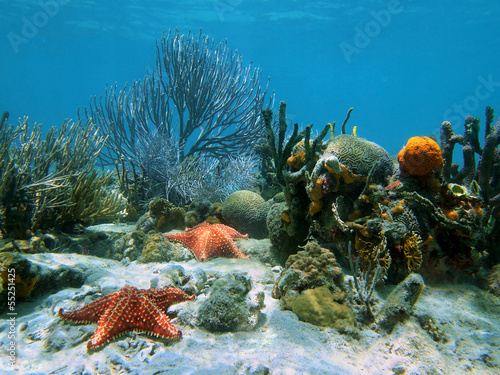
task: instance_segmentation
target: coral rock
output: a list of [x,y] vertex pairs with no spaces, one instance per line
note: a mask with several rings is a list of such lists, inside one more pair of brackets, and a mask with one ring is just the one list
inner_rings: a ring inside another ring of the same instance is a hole
[[312,289],[304,290],[298,297],[290,299],[285,307],[288,308],[298,316],[300,320],[319,326],[332,326],[342,332],[347,331],[352,331],[356,324],[356,320],[352,311],[348,306],[334,301],[335,296],[330,291],[326,285]]
[[263,293],[256,296],[257,301],[252,301],[248,295],[252,288],[252,280],[246,273],[236,272],[232,272],[221,277],[212,285],[209,298],[203,303],[198,312],[198,318],[200,326],[209,331],[214,332],[220,332],[250,330],[256,327],[260,315],[260,310],[264,307],[263,302]]
[[299,292],[320,286],[327,285],[334,290],[335,294],[339,295],[343,295],[343,273],[334,256],[329,250],[320,247],[317,242],[308,242],[304,248],[296,254],[290,256],[286,262],[285,269],[277,280],[273,290],[273,298],[280,298],[293,291]]
[[428,137],[413,137],[408,140],[406,145],[398,154],[398,160],[401,170],[412,176],[419,177],[426,176],[434,170],[438,170],[442,168],[443,164],[443,160],[441,150],[439,146],[435,141]]
[[340,163],[346,167],[352,173],[361,176],[368,176],[375,163],[378,163],[373,174],[373,179],[377,182],[385,182],[389,176],[393,174],[393,162],[389,153],[379,145],[356,136],[343,134],[335,137],[329,142],[324,154],[331,154],[335,155]]
[[222,207],[222,218],[239,231],[243,233],[248,233],[251,238],[263,238],[267,237],[266,218],[269,206],[263,198],[259,194],[246,190],[240,190],[229,195],[225,200]]

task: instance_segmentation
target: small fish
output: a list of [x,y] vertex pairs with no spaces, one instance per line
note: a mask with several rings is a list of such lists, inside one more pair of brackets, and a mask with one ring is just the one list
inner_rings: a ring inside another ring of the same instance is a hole
[[402,187],[402,184],[400,180],[397,180],[384,188],[388,191],[393,191]]

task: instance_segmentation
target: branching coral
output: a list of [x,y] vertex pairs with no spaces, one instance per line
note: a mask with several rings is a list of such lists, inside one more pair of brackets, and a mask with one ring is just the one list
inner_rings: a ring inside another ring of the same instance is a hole
[[385,271],[379,260],[381,254],[386,253],[386,242],[383,235],[382,240],[379,245],[372,248],[369,255],[370,255],[371,260],[363,266],[361,267],[359,257],[354,264],[352,257],[352,242],[349,242],[348,249],[348,257],[351,270],[353,274],[352,282],[350,279],[350,285],[351,299],[362,305],[361,314],[361,320],[366,323],[371,322],[375,319],[372,309],[373,297],[373,293],[376,286],[385,276]]
[[422,242],[420,236],[411,231],[411,234],[407,235],[404,240],[403,245],[403,252],[406,258],[407,265],[408,271],[413,272],[411,271],[416,271],[420,268],[422,261],[422,254],[419,247]]
[[[270,152],[272,159],[272,168],[268,168],[264,175],[274,174],[275,183],[283,187],[287,182],[300,180],[310,168],[311,164],[315,162],[316,154],[320,147],[323,139],[330,128],[330,124],[326,126],[315,140],[311,142],[311,133],[312,123],[299,133],[298,128],[298,124],[294,124],[294,129],[286,144],[284,144],[287,130],[286,117],[286,103],[282,101],[280,104],[278,124],[273,124],[272,110],[268,109],[263,111],[263,115],[267,133],[267,146]],[[304,143],[302,147],[294,153],[292,152],[298,143]],[[277,138],[274,132],[274,127],[278,128]],[[292,168],[292,171],[286,170],[287,166]]]
[[30,131],[27,118],[17,126],[8,125],[5,120],[2,125],[2,136],[0,144],[0,152],[3,156],[0,162],[0,196],[2,207],[2,233],[4,237],[28,238],[33,229],[79,223],[87,224],[96,218],[111,218],[124,207],[124,200],[119,194],[105,189],[111,178],[110,174],[99,174],[92,169],[106,139],[99,134],[96,128],[90,121],[86,123],[64,121],[60,128],[51,128],[42,139],[41,125],[35,125]]
[[[443,150],[443,156],[445,161],[443,175],[445,181],[469,185],[476,183],[480,188],[479,193],[486,204],[490,204],[493,210],[497,205],[495,200],[500,198],[500,155],[498,147],[500,143],[500,119],[496,122],[495,126],[491,126],[493,120],[494,112],[491,107],[486,107],[486,119],[484,145],[481,149],[479,142],[479,124],[480,120],[471,116],[467,116],[464,123],[464,135],[460,136],[453,133],[452,125],[446,121],[441,124],[441,143]],[[458,166],[452,162],[453,147],[457,143],[463,145],[464,167],[458,172]],[[481,155],[479,162],[476,168],[475,154]]]
[[[168,35],[163,35],[156,47],[156,71],[120,91],[115,86],[107,88],[104,99],[94,97],[85,111],[87,118],[91,118],[110,137],[100,156],[105,165],[123,158],[129,169],[140,172],[146,199],[164,197],[176,204],[184,204],[203,195],[205,199],[221,200],[234,190],[227,192],[227,186],[216,185],[224,171],[244,154],[250,153],[265,133],[262,113],[267,87],[261,87],[261,72],[259,68],[243,67],[242,56],[230,50],[225,42],[218,44],[202,33],[181,35],[178,30],[170,30]],[[247,164],[243,170],[252,173],[253,164]],[[225,185],[231,185],[226,178]],[[233,173],[230,177],[239,177]]]
[[[256,186],[258,181],[256,176],[257,162],[255,155],[251,153],[245,153],[221,159],[202,154],[185,158],[181,163],[177,157],[177,145],[156,134],[143,140],[145,148],[137,148],[137,156],[142,172],[140,176],[137,175],[133,163],[131,163],[133,173],[131,178],[127,176],[131,173],[120,174],[120,178],[122,191],[129,191],[136,203],[139,197],[143,202],[154,197],[164,197],[175,204],[180,205],[188,204],[195,200],[208,200],[212,202],[222,202],[230,193],[244,188],[252,189]],[[126,168],[122,162],[122,172]]]
[[[138,148],[142,148],[142,137],[151,135],[155,129],[163,139],[176,144],[177,153],[176,157],[180,164],[186,158],[201,154],[219,158],[250,151],[264,131],[261,113],[267,88],[260,88],[261,72],[259,68],[243,67],[242,56],[230,50],[225,42],[216,45],[212,39],[202,33],[183,35],[177,30],[170,30],[167,35],[163,35],[156,47],[156,74],[146,75],[143,80],[135,81],[130,89],[125,88],[117,93],[116,85],[106,91],[104,102],[95,98],[91,101],[88,115],[111,137],[102,155],[106,160],[111,162],[122,155],[128,160],[136,160]],[[194,136],[195,142],[187,141]]]

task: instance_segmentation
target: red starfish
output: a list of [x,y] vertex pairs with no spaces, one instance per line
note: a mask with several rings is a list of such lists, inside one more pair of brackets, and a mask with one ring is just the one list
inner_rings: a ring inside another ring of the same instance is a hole
[[179,241],[183,243],[193,251],[198,261],[203,262],[211,258],[218,256],[229,258],[244,258],[249,259],[237,247],[233,241],[233,238],[248,238],[248,234],[243,235],[231,227],[221,224],[211,224],[204,222],[192,228],[186,228],[184,233],[177,233],[163,234],[166,238]]
[[122,289],[99,299],[77,310],[70,312],[59,310],[58,315],[64,319],[79,323],[98,323],[97,330],[87,344],[87,349],[95,349],[106,343],[113,338],[131,330],[144,332],[153,335],[171,339],[181,337],[181,331],[174,327],[165,312],[168,307],[172,304],[189,300],[194,300],[195,296],[186,294],[182,290],[174,288],[156,289],[139,289],[126,284]]

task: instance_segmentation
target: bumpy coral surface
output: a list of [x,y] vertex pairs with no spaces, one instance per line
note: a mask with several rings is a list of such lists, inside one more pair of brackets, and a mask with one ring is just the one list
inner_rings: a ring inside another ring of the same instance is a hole
[[346,331],[350,331],[356,326],[356,321],[353,312],[347,305],[336,302],[335,297],[328,288],[327,286],[321,286],[316,288],[303,291],[298,297],[290,300],[286,307],[294,312],[298,316],[300,320],[305,321],[318,326],[332,326],[342,332]]
[[393,172],[393,162],[391,157],[387,151],[380,146],[367,140],[356,136],[343,134],[335,137],[329,142],[324,154],[332,154],[336,156],[341,164],[347,167],[349,171],[357,175],[364,176],[368,176],[375,163],[378,163],[374,172],[373,179],[378,182],[384,182]]
[[273,291],[273,297],[278,298],[282,297],[290,291],[300,291],[326,285],[333,289],[336,294],[341,295],[343,287],[343,273],[334,256],[329,250],[320,247],[318,243],[312,241],[307,243],[304,249],[295,254],[290,256],[286,262],[285,269],[276,282]]
[[400,165],[400,169],[412,176],[420,177],[427,175],[434,170],[441,169],[443,165],[443,160],[441,150],[439,146],[435,141],[428,137],[413,137],[408,140],[406,145],[398,154],[398,160]]
[[259,194],[246,190],[240,190],[229,195],[223,203],[222,211],[222,215],[225,221],[227,222],[241,233],[248,233],[250,237],[257,238],[263,238],[267,236],[266,219],[268,208],[269,208],[264,199]]

